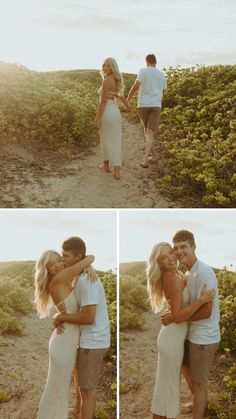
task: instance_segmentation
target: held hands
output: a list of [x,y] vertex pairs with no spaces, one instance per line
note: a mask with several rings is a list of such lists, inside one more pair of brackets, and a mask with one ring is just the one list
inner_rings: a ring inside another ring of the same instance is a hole
[[199,298],[202,303],[207,303],[213,301],[215,297],[215,291],[212,287],[212,289],[206,289],[206,284],[204,284]]
[[127,101],[126,108],[126,109],[129,113],[131,110],[131,106],[129,101]]

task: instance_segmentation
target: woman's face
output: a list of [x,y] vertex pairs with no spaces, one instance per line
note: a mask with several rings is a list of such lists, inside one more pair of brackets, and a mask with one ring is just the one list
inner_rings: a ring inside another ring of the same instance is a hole
[[102,67],[102,68],[104,75],[105,75],[107,76],[112,74],[112,72],[111,68],[109,64],[105,64],[105,62]]
[[48,261],[46,265],[46,268],[48,272],[51,276],[56,275],[56,274],[64,269],[64,266],[61,255],[57,253],[52,253],[50,256]]
[[158,257],[158,261],[161,268],[165,270],[172,269],[177,267],[177,258],[174,249],[170,246],[164,246],[162,249],[161,255]]

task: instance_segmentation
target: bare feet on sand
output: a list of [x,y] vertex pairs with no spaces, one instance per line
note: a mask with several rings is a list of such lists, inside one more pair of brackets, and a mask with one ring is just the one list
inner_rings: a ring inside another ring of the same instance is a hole
[[77,408],[71,407],[73,408],[69,408],[69,413],[68,411],[69,415],[69,419],[81,419],[81,417],[77,410],[75,409]]
[[110,173],[110,168],[105,166],[101,164],[101,165],[98,166],[99,169],[104,171],[108,173],[109,171]]

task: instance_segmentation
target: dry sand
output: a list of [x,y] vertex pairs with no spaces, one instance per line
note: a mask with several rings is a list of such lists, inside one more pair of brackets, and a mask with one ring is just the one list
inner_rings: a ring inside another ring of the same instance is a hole
[[54,159],[53,152],[44,158],[38,159],[30,152],[15,142],[9,143],[2,147],[0,159],[0,174],[1,178],[0,191],[0,207],[11,208],[17,207],[22,208],[106,208],[157,208],[180,207],[182,205],[164,197],[155,186],[155,176],[153,172],[153,162],[146,170],[139,165],[143,157],[142,147],[144,143],[143,134],[140,124],[130,122],[127,117],[123,116],[123,163],[120,181],[113,179],[113,173],[106,173],[98,169],[100,162],[100,149],[98,144],[91,149],[66,158],[62,162]]
[[[143,331],[126,331],[120,334],[120,382],[124,392],[120,397],[120,419],[151,419],[150,407],[153,393],[155,379],[157,360],[156,340],[161,326],[160,317],[150,312],[148,312],[143,315],[146,321],[145,326]],[[191,404],[191,394],[183,378],[181,380],[181,414],[175,419],[192,419],[191,408],[185,406]],[[209,386],[209,398],[214,398],[215,394],[215,383],[210,379]]]
[[[48,343],[50,335],[52,331],[52,324],[50,319],[39,320],[36,314],[33,314],[22,319],[26,325],[25,336],[4,339],[6,346],[0,347],[0,369],[1,375],[0,384],[12,383],[13,392],[16,393],[19,386],[18,392],[12,400],[0,404],[0,419],[36,419],[38,404],[40,399],[46,382],[48,366]],[[97,407],[102,408],[107,399],[105,384],[105,377],[102,377],[98,390],[98,398]],[[75,396],[73,382],[70,389],[70,406],[74,406]],[[17,373],[16,379],[10,379],[8,374],[12,372]],[[19,370],[23,371],[22,379],[19,378]],[[103,376],[104,374],[105,368],[103,368]]]

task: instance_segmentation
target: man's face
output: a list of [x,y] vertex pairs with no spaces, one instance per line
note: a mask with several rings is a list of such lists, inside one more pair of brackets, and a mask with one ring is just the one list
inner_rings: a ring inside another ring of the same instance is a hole
[[64,265],[64,267],[68,267],[74,265],[74,264],[82,259],[82,255],[81,254],[75,255],[70,251],[66,251],[62,250],[62,258]]
[[174,249],[176,256],[180,263],[184,264],[184,265],[188,266],[192,261],[195,256],[195,245],[192,245],[188,242],[190,241],[183,241],[179,242],[174,242]]

